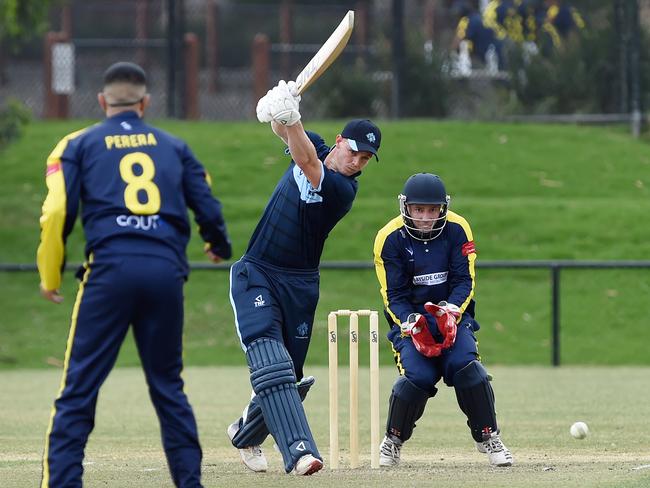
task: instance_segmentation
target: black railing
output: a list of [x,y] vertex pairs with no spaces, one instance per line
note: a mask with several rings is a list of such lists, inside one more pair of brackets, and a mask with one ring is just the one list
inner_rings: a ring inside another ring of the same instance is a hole
[[[476,264],[477,268],[490,269],[549,269],[551,285],[551,307],[552,319],[551,323],[552,353],[551,361],[553,366],[560,366],[560,270],[565,269],[613,269],[650,268],[650,261],[635,261],[631,260],[611,261],[582,261],[560,260],[539,260],[537,261],[481,261]],[[320,268],[326,270],[374,269],[373,263],[368,261],[327,261],[321,263]],[[35,264],[24,264],[0,263],[0,272],[34,272],[38,269]],[[213,264],[202,262],[191,262],[189,267],[193,270],[226,270],[230,269],[230,263]],[[81,265],[71,263],[66,266],[66,270],[75,271]]]

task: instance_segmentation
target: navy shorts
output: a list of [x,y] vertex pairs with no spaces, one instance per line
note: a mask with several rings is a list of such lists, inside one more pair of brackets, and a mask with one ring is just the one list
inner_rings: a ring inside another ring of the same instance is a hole
[[304,271],[290,270],[254,263],[243,258],[232,265],[230,272],[230,298],[234,313],[237,332],[244,352],[251,342],[262,337],[271,338],[283,343],[287,349],[293,361],[298,382],[303,376],[303,367],[307,353],[312,332],[314,316],[319,296],[319,271]]

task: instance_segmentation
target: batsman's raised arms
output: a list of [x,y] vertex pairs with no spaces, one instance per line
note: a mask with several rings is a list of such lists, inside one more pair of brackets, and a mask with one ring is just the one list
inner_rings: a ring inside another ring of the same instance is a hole
[[354,11],[349,10],[338,26],[319,50],[300,73],[295,80],[297,88],[299,96],[324,73],[327,69],[336,59],[347,44],[352,32],[354,25]]

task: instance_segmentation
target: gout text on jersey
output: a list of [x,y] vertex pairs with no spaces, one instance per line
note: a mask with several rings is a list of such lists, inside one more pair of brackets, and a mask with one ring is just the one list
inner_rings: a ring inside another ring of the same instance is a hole
[[159,215],[120,215],[116,217],[116,223],[122,227],[131,227],[137,229],[148,231],[157,229],[159,226]]

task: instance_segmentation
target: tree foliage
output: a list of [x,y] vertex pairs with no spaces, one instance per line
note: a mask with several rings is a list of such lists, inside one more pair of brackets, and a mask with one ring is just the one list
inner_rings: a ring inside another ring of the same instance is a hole
[[11,39],[15,40],[26,39],[43,30],[45,23],[50,3],[50,0],[2,0],[0,3],[0,39]]

